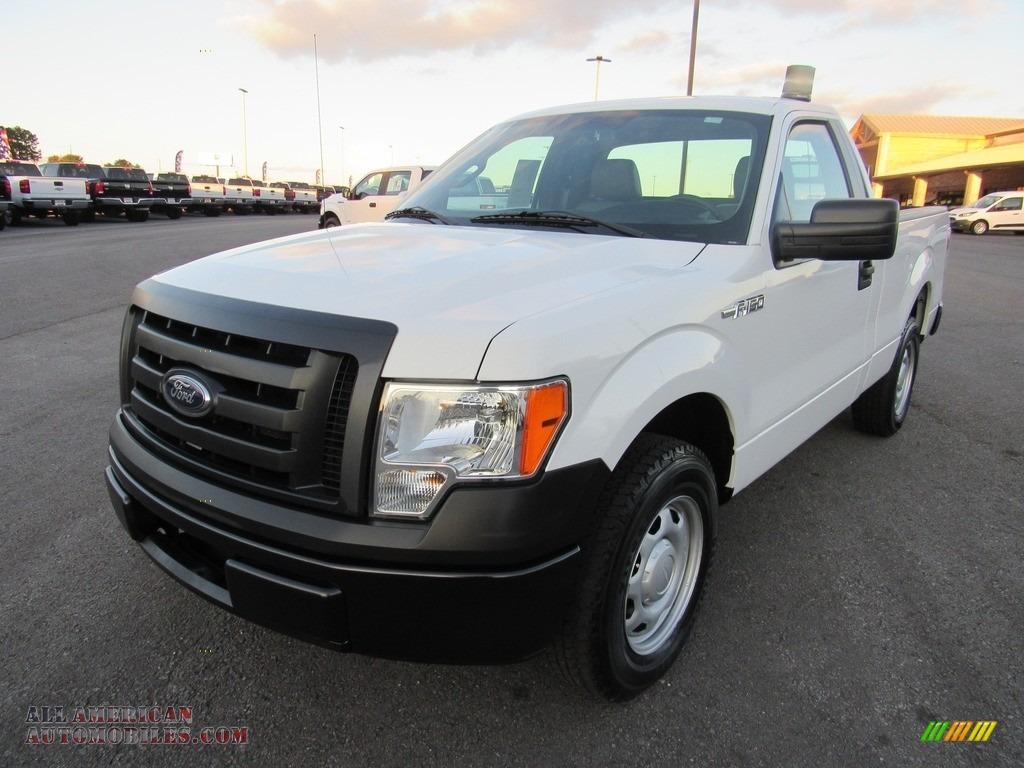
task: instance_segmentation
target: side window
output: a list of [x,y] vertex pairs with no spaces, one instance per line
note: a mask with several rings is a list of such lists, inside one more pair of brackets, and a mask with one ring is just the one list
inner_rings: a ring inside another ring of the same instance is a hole
[[1016,197],[1004,199],[990,210],[996,211],[1021,210],[1022,208],[1022,201],[1024,198]]
[[776,220],[809,221],[815,203],[825,198],[850,198],[852,194],[845,168],[828,126],[824,123],[808,122],[794,125],[787,139],[780,179],[779,193],[776,202]]
[[411,175],[411,171],[397,171],[391,173],[389,177],[385,194],[388,195],[398,195],[407,190],[409,186]]
[[470,166],[460,178],[453,182],[458,185],[448,191],[447,209],[453,211],[472,211],[514,208],[529,208],[534,205],[538,179],[553,140],[551,136],[529,136],[517,140],[501,148],[494,154]]
[[354,192],[354,198],[359,199],[368,196],[373,196],[378,195],[381,183],[383,179],[383,173],[375,173],[366,177],[356,185]]

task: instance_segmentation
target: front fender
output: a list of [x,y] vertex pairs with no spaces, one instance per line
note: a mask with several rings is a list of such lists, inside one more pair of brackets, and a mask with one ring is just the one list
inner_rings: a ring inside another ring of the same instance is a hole
[[[574,386],[572,415],[565,431],[559,440],[550,462],[551,468],[570,466],[597,457],[613,469],[638,435],[662,412],[686,396],[697,394],[709,394],[722,403],[734,437],[746,411],[743,366],[738,354],[722,339],[708,329],[697,326],[685,326],[670,329],[647,340],[620,360],[595,386]],[[588,378],[570,375],[570,381],[586,382]],[[729,485],[728,478],[719,478],[720,482]]]

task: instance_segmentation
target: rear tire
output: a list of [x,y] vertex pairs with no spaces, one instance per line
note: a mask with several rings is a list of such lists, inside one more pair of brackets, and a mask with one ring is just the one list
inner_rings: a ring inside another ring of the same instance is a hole
[[183,214],[181,207],[171,207],[167,212],[167,218],[173,220],[177,220],[181,218]]
[[861,432],[886,437],[895,434],[901,427],[907,416],[919,359],[920,332],[916,318],[912,316],[906,322],[894,362],[886,375],[859,396],[852,406],[854,426]]
[[603,491],[583,549],[583,561],[578,594],[568,608],[561,635],[552,650],[563,675],[581,687],[615,702],[631,699],[653,684],[671,667],[693,625],[712,558],[718,507],[715,478],[709,460],[698,448],[675,439],[642,434],[617,466]]
[[143,209],[125,209],[125,215],[129,222],[144,222],[148,220],[150,211]]
[[67,226],[77,226],[81,220],[81,216],[79,212],[75,211],[68,211],[62,214],[62,219]]

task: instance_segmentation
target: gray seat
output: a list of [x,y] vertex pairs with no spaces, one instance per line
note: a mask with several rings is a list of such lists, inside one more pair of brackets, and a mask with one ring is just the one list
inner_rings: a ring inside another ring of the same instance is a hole
[[616,204],[636,201],[642,199],[642,193],[639,172],[634,161],[627,159],[606,159],[596,164],[591,174],[589,190],[586,198],[576,206],[581,210],[598,210]]

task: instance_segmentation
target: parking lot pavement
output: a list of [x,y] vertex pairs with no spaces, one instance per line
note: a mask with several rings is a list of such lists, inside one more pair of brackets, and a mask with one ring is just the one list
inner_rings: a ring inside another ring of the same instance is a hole
[[[954,236],[947,274],[945,317],[938,335],[925,341],[910,417],[900,434],[885,441],[858,434],[846,413],[724,507],[718,549],[702,614],[676,666],[659,684],[631,704],[616,706],[586,700],[559,680],[544,657],[506,668],[415,665],[332,653],[248,624],[208,604],[171,581],[131,542],[114,517],[102,482],[108,426],[117,404],[116,357],[123,310],[135,282],[156,271],[241,242],[316,227],[308,216],[209,220],[87,227],[0,233],[0,437],[0,495],[6,525],[0,545],[0,680],[0,765],[535,766],[1024,766],[1024,561],[1024,416],[1019,389],[1024,378],[1024,322],[1017,308],[1024,289],[1024,238]],[[71,718],[79,707],[115,707],[119,716],[157,708],[158,724],[108,724],[97,733],[110,737],[151,726],[186,742],[204,732],[246,744],[33,744],[58,706]],[[996,721],[986,743],[924,743],[922,733],[934,721]]]

